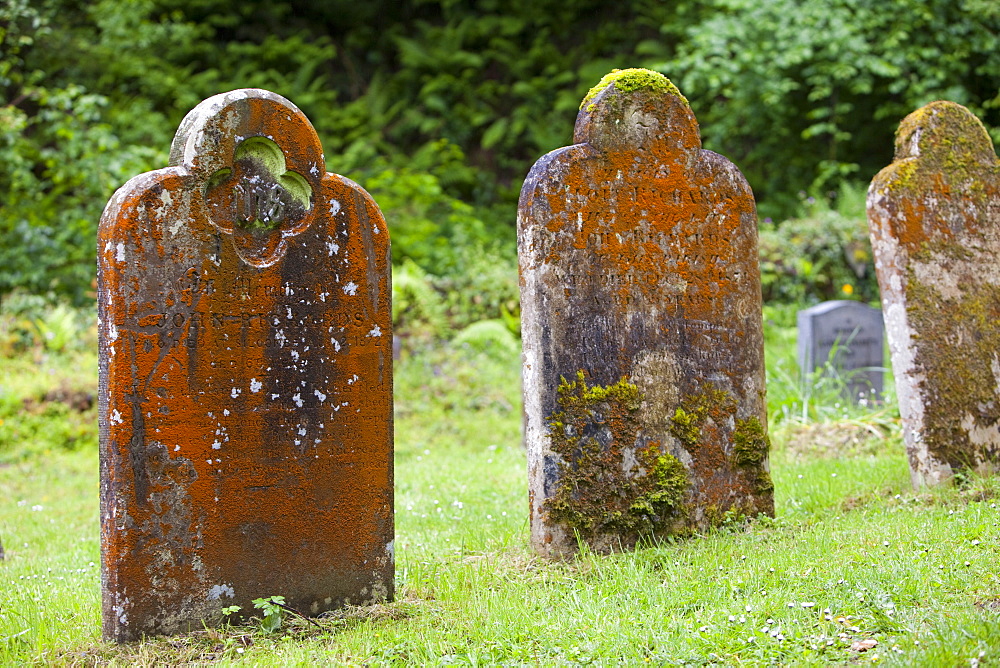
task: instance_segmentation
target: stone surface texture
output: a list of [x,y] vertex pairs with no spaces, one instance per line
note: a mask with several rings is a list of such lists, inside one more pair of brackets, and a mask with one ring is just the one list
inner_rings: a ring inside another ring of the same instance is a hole
[[707,528],[735,515],[773,513],[773,491],[768,468],[760,286],[755,205],[750,188],[738,169],[722,156],[702,149],[697,121],[686,100],[664,76],[646,70],[622,70],[605,77],[584,100],[575,126],[574,145],[545,154],[531,169],[520,195],[518,226],[522,315],[525,442],[527,447],[532,545],[541,555],[559,559],[576,553],[579,537],[593,550],[604,552],[630,547],[643,537],[683,534]]
[[960,470],[994,473],[1000,460],[1000,166],[989,135],[979,120],[960,104],[935,101],[903,119],[896,136],[894,161],[874,178],[868,192],[868,221],[913,485],[917,487],[939,485]]
[[389,241],[385,222],[374,201],[355,182],[327,172],[321,146],[309,121],[292,103],[268,91],[245,89],[211,97],[186,116],[173,142],[169,167],[134,177],[113,195],[100,222],[98,241],[103,629],[106,638],[120,641],[184,631],[219,622],[223,606],[238,605],[251,612],[253,598],[280,595],[295,609],[311,615],[343,605],[386,600],[393,596],[392,372]]
[[844,381],[846,394],[853,401],[879,399],[883,391],[884,363],[884,336],[881,310],[857,301],[838,300],[824,302],[798,312],[798,357],[800,368],[807,374],[824,367],[830,361]]

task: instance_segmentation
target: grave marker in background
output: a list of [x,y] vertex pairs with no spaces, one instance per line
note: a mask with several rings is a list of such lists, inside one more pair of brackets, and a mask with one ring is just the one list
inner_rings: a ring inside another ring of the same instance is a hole
[[933,102],[904,118],[897,133],[894,162],[875,176],[868,193],[869,227],[912,479],[915,486],[939,484],[961,469],[995,473],[1000,458],[1000,165],[989,136],[981,122],[964,107],[950,102]]
[[861,302],[845,300],[824,302],[798,312],[798,361],[804,377],[831,361],[845,383],[845,389],[850,399],[856,402],[860,399],[880,399],[883,389],[884,338],[881,311]]
[[327,171],[318,138],[307,118],[288,100],[266,91],[246,89],[211,97],[186,116],[173,142],[169,167],[135,177],[113,195],[98,229],[103,626],[105,637],[119,641],[189,630],[219,621],[223,606],[238,605],[251,612],[253,598],[281,594],[294,609],[313,614],[343,605],[390,599],[393,594],[392,366],[388,231],[376,204],[361,187]]
[[681,533],[706,528],[733,514],[773,513],[773,491],[768,468],[757,228],[753,196],[743,176],[726,158],[701,148],[697,122],[686,100],[664,76],[645,70],[626,70],[606,76],[584,100],[576,124],[573,146],[558,149],[539,159],[526,179],[519,203],[518,238],[521,276],[525,437],[528,455],[532,545],[541,554],[558,558],[576,551],[576,533],[598,552],[632,546],[641,536]]

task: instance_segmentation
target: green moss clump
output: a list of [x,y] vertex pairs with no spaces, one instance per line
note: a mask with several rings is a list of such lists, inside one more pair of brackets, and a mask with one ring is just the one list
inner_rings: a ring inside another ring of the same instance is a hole
[[981,121],[965,107],[952,102],[938,101],[924,106],[910,114],[901,122],[896,134],[895,149],[895,161],[901,165],[896,169],[896,179],[888,185],[891,190],[903,189],[918,193],[939,191],[944,195],[948,186],[981,196],[987,191],[986,180],[1000,177],[996,156],[990,136]]
[[704,392],[687,396],[681,403],[671,418],[670,432],[680,440],[689,451],[696,447],[701,439],[701,429],[706,420],[711,417],[721,420],[734,411],[736,407],[735,399],[728,393],[710,385]]
[[[647,89],[675,96],[688,106],[688,101],[671,81],[660,73],[651,70],[639,68],[630,68],[625,70],[616,69],[603,77],[597,85],[591,88],[580,104],[580,109],[587,105],[602,91],[609,86],[614,85],[616,89],[624,93],[628,93],[643,89]],[[593,111],[594,105],[589,105],[586,110]]]
[[740,469],[747,477],[753,490],[760,494],[771,492],[774,488],[772,479],[764,464],[770,449],[770,440],[757,416],[753,416],[747,419],[737,420],[735,430],[733,434],[733,447],[730,460],[734,467]]
[[748,419],[737,420],[733,438],[733,444],[732,459],[734,464],[738,466],[758,466],[766,459],[770,446],[770,441],[759,420],[755,415]]
[[[546,421],[550,434],[552,451],[560,456],[560,473],[555,492],[543,505],[550,520],[567,525],[585,538],[601,534],[616,534],[628,542],[669,527],[672,520],[686,512],[682,501],[688,486],[688,474],[682,463],[671,455],[662,452],[659,442],[642,443],[639,437],[640,426],[635,414],[641,405],[643,397],[637,387],[625,379],[608,386],[588,386],[581,370],[573,381],[563,378],[557,390],[558,409]],[[634,464],[628,466],[627,453],[634,455]]]
[[707,507],[705,511],[705,516],[708,526],[715,528],[726,527],[734,527],[754,516],[753,508],[743,508],[739,506],[732,506],[723,512],[717,505],[712,504]]
[[659,454],[651,449],[646,455],[647,461],[651,458],[654,462],[650,475],[655,481],[652,490],[641,496],[633,506],[632,510],[639,510],[648,515],[657,515],[665,509],[679,509],[679,504],[688,486],[688,478],[687,471],[683,465],[677,458],[667,454]]

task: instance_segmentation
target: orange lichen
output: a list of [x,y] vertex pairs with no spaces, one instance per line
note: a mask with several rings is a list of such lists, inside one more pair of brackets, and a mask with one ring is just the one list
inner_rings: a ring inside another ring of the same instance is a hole
[[[249,611],[252,598],[278,593],[299,610],[316,612],[347,603],[391,596],[392,485],[391,320],[387,226],[372,199],[355,184],[326,170],[316,133],[300,111],[275,96],[249,91],[216,97],[199,107],[202,132],[192,132],[186,118],[171,155],[175,166],[136,177],[114,195],[99,228],[99,306],[101,322],[102,559],[105,577],[104,627],[107,637],[125,641],[146,634],[169,633],[219,621],[221,607],[234,603]],[[312,200],[296,235],[278,227],[253,231],[258,236],[274,235],[267,254],[252,254],[239,244],[231,201],[211,210],[204,197],[211,175],[232,162],[244,137],[275,136],[290,169],[308,182]]]

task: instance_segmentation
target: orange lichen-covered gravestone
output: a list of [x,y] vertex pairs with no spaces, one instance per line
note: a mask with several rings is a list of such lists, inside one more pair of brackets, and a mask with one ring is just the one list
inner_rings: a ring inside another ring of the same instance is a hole
[[211,97],[187,114],[173,142],[169,167],[135,177],[113,195],[99,228],[100,391],[103,624],[105,637],[119,641],[184,631],[220,621],[222,608],[236,604],[249,613],[254,598],[278,595],[298,611],[315,614],[341,605],[384,600],[393,595],[392,368],[388,230],[378,208],[364,190],[346,178],[327,173],[318,137],[308,120],[291,102],[267,91],[248,89]]
[[940,484],[959,471],[995,472],[1000,462],[1000,165],[990,137],[980,121],[964,107],[950,102],[933,102],[903,119],[896,136],[894,161],[874,178],[868,192],[869,227],[913,485],[917,487]]
[[701,148],[697,122],[686,100],[664,76],[645,70],[624,70],[605,77],[583,102],[575,127],[575,145],[552,151],[534,165],[521,192],[518,226],[522,303],[523,372],[532,544],[541,555],[560,558],[576,552],[577,536],[598,552],[630,547],[643,537],[692,532],[734,516],[773,512],[773,489],[768,468],[760,286],[755,208],[752,192],[740,172],[724,157]]

